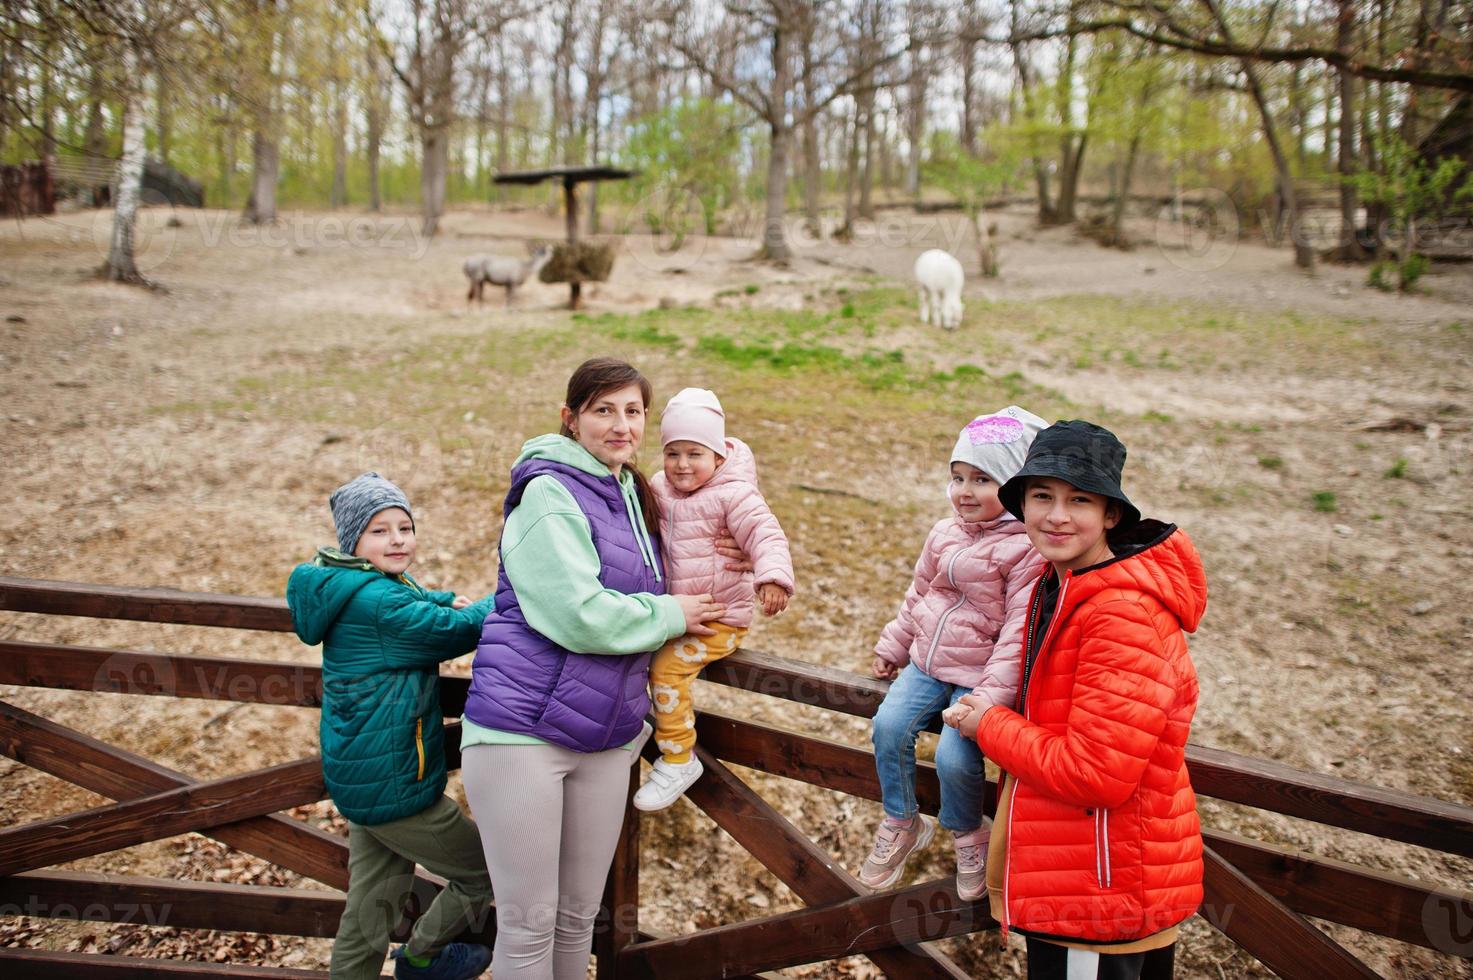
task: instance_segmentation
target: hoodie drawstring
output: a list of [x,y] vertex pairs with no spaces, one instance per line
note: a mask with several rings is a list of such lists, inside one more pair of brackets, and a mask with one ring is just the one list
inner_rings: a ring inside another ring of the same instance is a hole
[[620,479],[621,494],[626,506],[626,512],[640,547],[641,555],[646,566],[653,569],[657,582],[662,580],[658,563],[655,559],[652,541],[638,504],[638,500],[632,485],[627,485]]

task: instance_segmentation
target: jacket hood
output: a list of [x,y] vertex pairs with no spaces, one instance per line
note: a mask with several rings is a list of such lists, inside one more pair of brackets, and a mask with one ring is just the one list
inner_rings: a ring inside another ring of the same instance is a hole
[[513,465],[513,469],[528,461],[541,459],[559,463],[582,471],[596,477],[608,477],[612,475],[610,469],[575,440],[556,433],[550,433],[535,437],[526,441]]
[[358,591],[383,575],[366,560],[345,555],[333,548],[321,548],[312,563],[299,565],[292,571],[287,588],[287,598],[295,631],[302,641],[310,645],[321,643],[348,603]]
[[[750,448],[742,440],[728,436],[725,440],[726,450],[723,464],[717,469],[709,481],[698,488],[695,492],[729,483],[747,483],[756,489],[758,482],[755,457]],[[668,491],[672,496],[679,498],[690,495],[666,483]]]
[[1187,534],[1175,525],[1155,520],[1144,520],[1110,542],[1115,558],[1076,573],[1071,578],[1066,604],[1071,607],[1108,588],[1131,588],[1151,595],[1177,618],[1186,632],[1195,632],[1205,611],[1207,599],[1207,581],[1200,555]]

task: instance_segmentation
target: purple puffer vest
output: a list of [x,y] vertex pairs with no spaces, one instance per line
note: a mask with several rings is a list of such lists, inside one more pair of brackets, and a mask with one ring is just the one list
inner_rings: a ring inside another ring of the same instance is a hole
[[[647,688],[650,653],[630,655],[580,654],[565,650],[527,624],[502,563],[495,600],[495,611],[484,621],[464,714],[475,724],[500,731],[530,735],[576,751],[594,752],[625,744],[637,735],[650,706]],[[666,592],[663,580],[646,565],[617,481],[610,476],[601,478],[550,460],[534,459],[514,468],[503,516],[516,508],[529,481],[538,475],[550,474],[567,488],[588,519],[594,545],[601,559],[600,582],[607,588],[628,594]],[[653,547],[659,562],[658,541]]]

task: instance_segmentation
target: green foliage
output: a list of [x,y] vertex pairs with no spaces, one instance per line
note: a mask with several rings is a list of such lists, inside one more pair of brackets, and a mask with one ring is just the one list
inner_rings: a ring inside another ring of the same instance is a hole
[[1268,456],[1262,456],[1257,459],[1257,462],[1260,467],[1271,470],[1283,469],[1284,463],[1281,457],[1274,455]]
[[1338,508],[1336,493],[1329,491],[1316,491],[1310,496],[1315,512],[1328,513],[1335,512]]
[[1401,479],[1406,478],[1408,465],[1408,461],[1405,457],[1400,457],[1385,471],[1384,476],[1389,479]]
[[699,223],[705,234],[715,234],[718,213],[740,193],[740,175],[734,164],[742,144],[741,129],[747,121],[744,112],[732,103],[686,98],[635,122],[621,156],[622,163],[641,172],[619,190],[626,200],[637,204],[640,217],[652,233],[673,236],[672,246],[677,248]]
[[1417,253],[1417,222],[1440,218],[1451,203],[1473,199],[1473,181],[1466,181],[1455,191],[1451,190],[1467,168],[1463,160],[1451,157],[1442,158],[1433,163],[1395,133],[1384,139],[1375,140],[1382,170],[1359,173],[1350,178],[1365,201],[1383,206],[1389,214],[1391,236],[1400,239],[1400,246],[1388,240],[1398,259],[1389,269],[1384,262],[1372,268],[1368,282],[1372,287],[1389,290],[1388,274],[1394,267],[1398,277],[1396,289],[1409,292],[1428,267],[1427,259]]
[[1021,157],[1019,141],[1005,129],[995,126],[984,133],[981,142],[986,149],[983,155],[975,156],[965,151],[954,133],[938,130],[933,132],[923,173],[926,181],[943,189],[960,204],[969,217],[980,212],[987,198],[1000,192],[1016,174]]

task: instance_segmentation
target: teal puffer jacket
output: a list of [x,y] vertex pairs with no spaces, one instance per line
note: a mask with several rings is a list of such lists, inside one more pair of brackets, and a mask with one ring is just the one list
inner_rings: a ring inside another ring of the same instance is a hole
[[347,819],[362,825],[380,824],[418,813],[443,795],[446,777],[438,663],[471,651],[495,602],[491,595],[461,610],[451,609],[454,593],[426,591],[407,575],[390,578],[367,562],[322,548],[312,563],[296,566],[289,579],[286,592],[296,634],[307,644],[323,646],[323,698],[320,737],[325,783],[338,809]]

